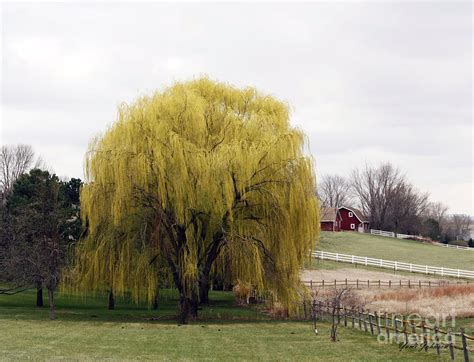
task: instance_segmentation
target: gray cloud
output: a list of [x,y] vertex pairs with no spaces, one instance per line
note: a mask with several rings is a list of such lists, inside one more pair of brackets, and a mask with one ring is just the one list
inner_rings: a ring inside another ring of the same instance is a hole
[[114,120],[118,104],[167,85],[202,74],[240,86],[252,85],[289,103],[293,106],[292,122],[307,133],[319,174],[336,172],[347,175],[353,167],[388,160],[399,166],[418,187],[431,192],[433,199],[446,202],[453,212],[473,213],[472,101],[472,5],[468,3],[367,3],[248,4],[208,4],[122,3],[80,4],[54,3],[24,4],[3,3],[2,8],[2,143],[30,142],[59,175],[82,176],[82,160],[88,142],[93,135],[104,130]]

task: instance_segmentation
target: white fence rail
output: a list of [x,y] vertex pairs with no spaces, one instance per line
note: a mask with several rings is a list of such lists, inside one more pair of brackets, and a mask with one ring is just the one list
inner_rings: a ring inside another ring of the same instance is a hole
[[403,234],[380,230],[370,229],[370,233],[373,235],[389,237],[401,239],[405,239],[415,237],[414,235]]
[[411,238],[416,236],[405,234],[397,233],[396,236],[399,239],[406,239]]
[[321,251],[316,251],[311,254],[315,258],[323,260],[330,260],[338,262],[343,262],[368,266],[372,266],[400,271],[406,271],[427,274],[460,278],[467,278],[474,279],[474,271],[465,270],[431,266],[414,264],[402,262],[379,259],[367,257],[344,254]]
[[[417,236],[392,232],[373,229],[370,229],[370,233],[373,235],[381,236],[390,237],[401,239],[416,238]],[[462,246],[454,245],[439,243],[434,242],[432,244],[443,247],[460,249],[465,250],[469,250],[474,251],[474,248]]]
[[380,230],[371,229],[370,232],[373,235],[389,237],[395,237],[395,233],[393,232],[384,231]]
[[474,248],[472,247],[468,247],[456,245],[445,244],[441,243],[433,243],[434,245],[442,247],[451,248],[466,250],[474,251]]

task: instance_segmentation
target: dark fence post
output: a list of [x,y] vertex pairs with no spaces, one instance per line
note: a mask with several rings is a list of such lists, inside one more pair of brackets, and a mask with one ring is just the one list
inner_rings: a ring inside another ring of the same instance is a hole
[[408,345],[409,339],[408,341],[407,326],[407,322],[405,318],[405,316],[403,316],[403,320],[402,321],[403,325],[403,329],[404,339],[405,345]]
[[451,331],[448,331],[448,338],[449,348],[451,360],[453,360],[455,359],[454,352],[453,340]]
[[369,322],[370,332],[372,336],[374,333],[373,327],[372,316],[370,313],[370,311],[368,311],[368,316]]
[[465,334],[465,332],[464,328],[461,328],[461,333],[462,345],[464,356],[464,362],[469,362],[469,354],[467,342]]
[[418,340],[416,332],[416,322],[412,320],[410,322],[411,325],[412,339],[415,347],[416,346],[418,345]]
[[435,343],[436,351],[438,356],[440,355],[440,351],[439,338],[439,333],[438,324],[436,324],[434,328],[435,334]]
[[392,325],[394,328],[394,337],[397,341],[398,344],[398,330],[397,326],[398,322],[397,321],[396,316],[392,315]]
[[428,352],[428,341],[427,334],[426,323],[424,319],[422,322],[423,340],[423,345],[426,352]]
[[366,314],[364,312],[364,308],[362,311],[362,315],[364,327],[364,331],[366,332],[368,331],[366,318]]
[[377,331],[377,335],[380,335],[380,318],[378,314],[376,313],[378,312],[374,312],[376,325]]

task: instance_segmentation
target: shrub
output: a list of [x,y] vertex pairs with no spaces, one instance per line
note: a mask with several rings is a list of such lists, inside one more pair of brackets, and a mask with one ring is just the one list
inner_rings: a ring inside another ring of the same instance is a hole
[[463,240],[453,240],[449,242],[450,245],[454,245],[467,247],[468,246],[468,242]]

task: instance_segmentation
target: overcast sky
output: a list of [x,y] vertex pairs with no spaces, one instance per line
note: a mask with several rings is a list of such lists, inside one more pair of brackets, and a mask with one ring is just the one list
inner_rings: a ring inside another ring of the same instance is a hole
[[472,33],[472,3],[358,3],[258,4],[171,4],[147,3],[68,4],[54,3],[24,4],[2,3],[2,55],[1,144],[29,143],[59,176],[82,177],[83,156],[91,136],[102,131],[115,119],[117,105],[181,80],[203,75],[240,86],[252,85],[289,103],[293,108],[291,123],[307,132],[318,175],[333,173],[346,175],[355,167],[389,161],[398,166],[419,189],[430,192],[432,200],[445,202],[453,212],[474,214],[473,204]]

